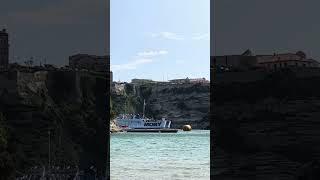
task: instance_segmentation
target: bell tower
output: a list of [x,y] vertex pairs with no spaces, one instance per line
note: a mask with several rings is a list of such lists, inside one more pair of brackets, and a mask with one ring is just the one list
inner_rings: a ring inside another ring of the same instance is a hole
[[7,34],[6,29],[2,29],[4,30],[0,31],[0,69],[6,69],[8,67],[9,59],[9,47],[8,32]]

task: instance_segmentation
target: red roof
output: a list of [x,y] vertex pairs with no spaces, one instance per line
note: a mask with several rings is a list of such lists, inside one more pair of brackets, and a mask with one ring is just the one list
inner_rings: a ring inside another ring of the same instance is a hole
[[279,62],[296,61],[304,61],[309,62],[312,60],[306,59],[296,54],[290,53],[285,53],[283,54],[267,55],[261,56],[257,56],[257,59],[258,63],[266,63]]

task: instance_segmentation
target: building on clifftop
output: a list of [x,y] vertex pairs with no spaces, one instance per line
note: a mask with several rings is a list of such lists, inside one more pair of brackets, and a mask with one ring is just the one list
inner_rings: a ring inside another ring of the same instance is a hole
[[235,71],[246,71],[250,69],[257,68],[258,65],[256,57],[251,54],[253,53],[249,50],[246,50],[245,52],[239,55],[232,55],[218,56],[214,56],[213,59],[213,67],[217,69],[217,71],[223,70],[222,71],[226,70]]
[[99,56],[84,54],[75,54],[77,55],[70,56],[69,59],[69,67],[72,69],[77,70],[81,70],[85,69],[85,70],[101,72],[105,72],[109,69],[110,61],[110,57],[108,56]]
[[317,60],[307,58],[306,54],[301,51],[296,52],[298,53],[286,53],[278,54],[274,53],[273,55],[258,55],[257,57],[257,61],[259,65],[260,66],[270,70],[275,70],[283,68],[300,67],[319,67],[319,62],[315,61]]
[[312,68],[319,67],[319,62],[313,59],[308,58],[304,52],[300,51],[296,53],[286,53],[276,54],[276,53],[268,55],[253,55],[251,51],[248,50],[243,53],[244,54],[238,55],[214,56],[212,64],[214,69],[218,72],[233,71],[247,71],[251,69],[258,69],[277,70],[287,68]]
[[137,78],[131,80],[132,85],[133,84],[141,84],[150,83],[154,83],[154,81],[150,79],[135,79]]

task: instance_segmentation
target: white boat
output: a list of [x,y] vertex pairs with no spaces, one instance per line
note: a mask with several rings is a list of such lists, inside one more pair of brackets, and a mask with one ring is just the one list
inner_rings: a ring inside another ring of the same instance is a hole
[[124,130],[129,129],[170,129],[171,121],[164,118],[163,118],[160,120],[156,120],[147,118],[144,116],[145,106],[146,104],[144,100],[143,109],[143,114],[141,117],[138,113],[137,115],[131,114],[122,114],[116,118],[115,122],[117,125],[118,126]]
[[118,116],[115,121],[118,126],[123,129],[169,129],[171,124],[171,121],[164,118],[163,118],[160,120],[156,120],[143,117],[144,116],[129,114],[123,114],[119,116]]

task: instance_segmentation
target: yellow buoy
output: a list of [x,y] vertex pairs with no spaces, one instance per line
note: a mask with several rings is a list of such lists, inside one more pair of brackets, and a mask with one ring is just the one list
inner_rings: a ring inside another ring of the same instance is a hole
[[182,129],[184,130],[182,131],[191,131],[192,129],[191,125],[184,125]]

